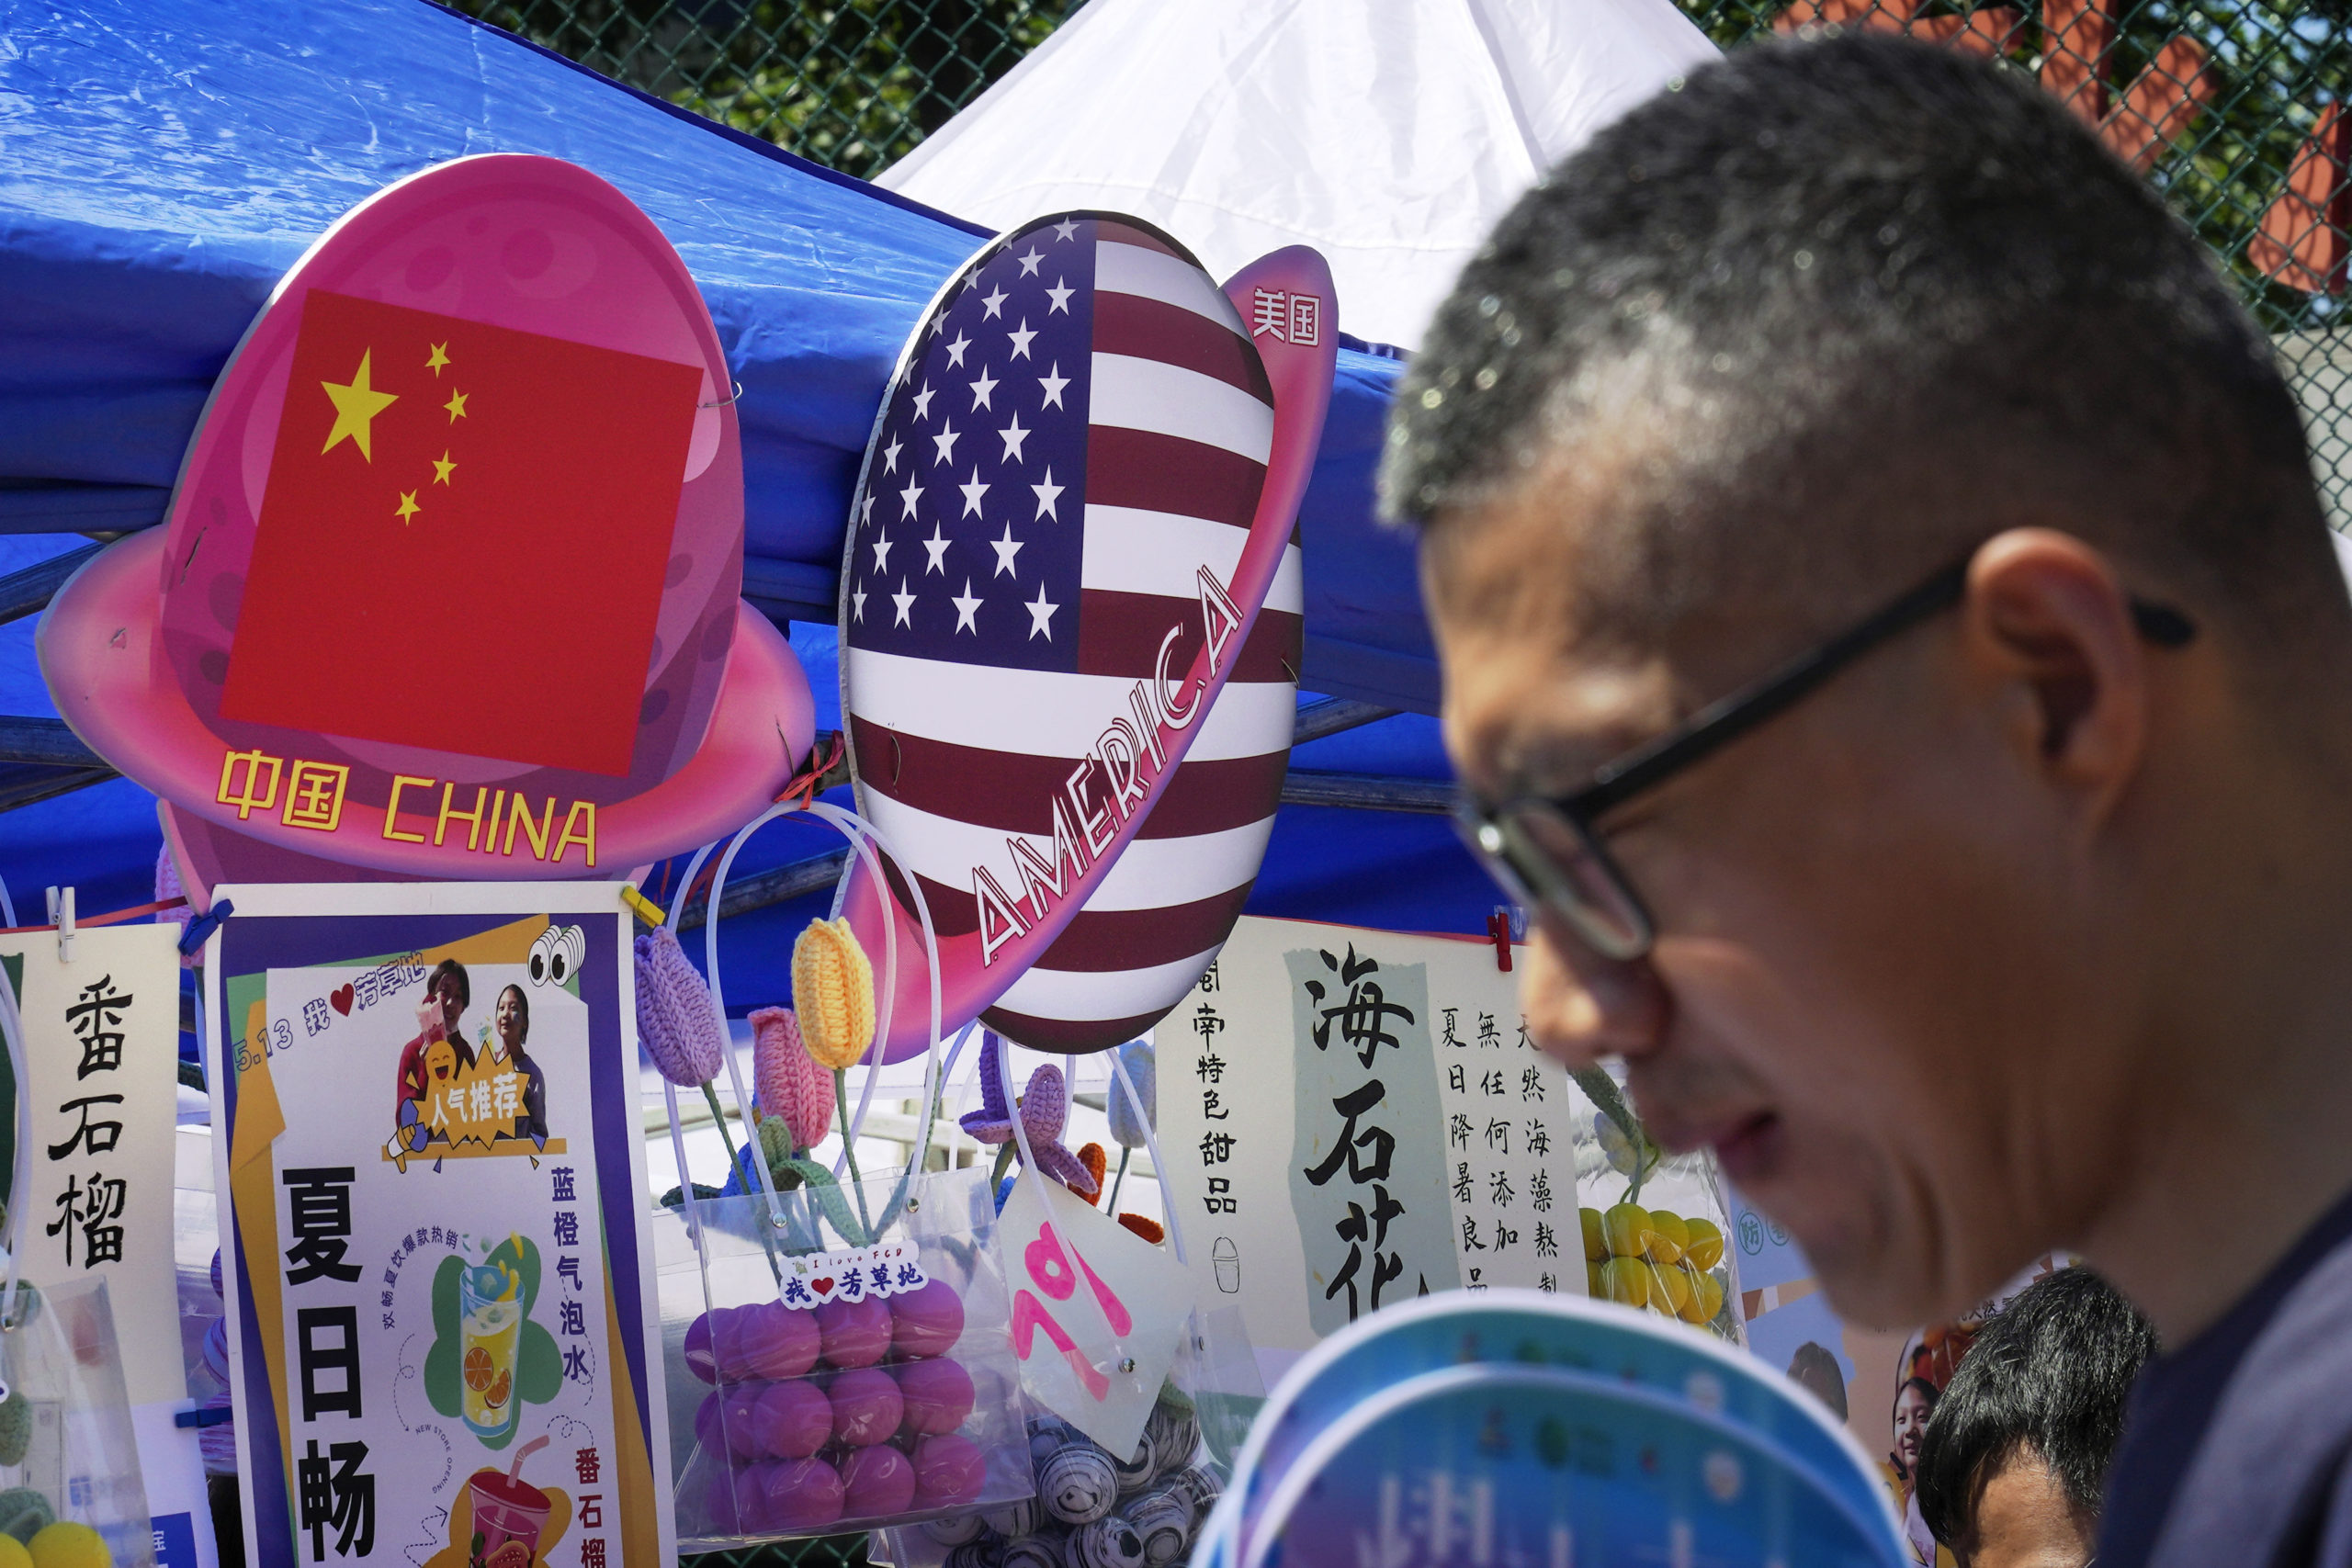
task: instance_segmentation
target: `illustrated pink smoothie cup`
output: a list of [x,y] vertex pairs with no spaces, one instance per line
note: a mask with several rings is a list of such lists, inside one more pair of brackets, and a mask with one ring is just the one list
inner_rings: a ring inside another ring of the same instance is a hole
[[552,1512],[548,1495],[529,1483],[486,1468],[475,1473],[469,1482],[472,1498],[472,1529],[482,1537],[480,1558],[485,1568],[526,1568],[537,1558],[541,1534]]

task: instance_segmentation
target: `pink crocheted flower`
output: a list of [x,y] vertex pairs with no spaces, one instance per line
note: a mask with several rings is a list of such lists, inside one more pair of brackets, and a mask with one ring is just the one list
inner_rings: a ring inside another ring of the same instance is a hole
[[756,1101],[763,1114],[783,1118],[796,1149],[812,1148],[825,1138],[831,1127],[834,1109],[829,1076],[810,1057],[802,1041],[796,1015],[790,1010],[770,1007],[752,1011],[748,1020],[752,1030]]
[[722,1046],[709,991],[668,927],[637,937],[635,950],[637,1005],[641,1042],[666,1080],[680,1087],[697,1088],[713,1080],[722,1068]]
[[[1068,1089],[1059,1068],[1048,1063],[1033,1072],[1018,1106],[1023,1129],[1042,1172],[1090,1199],[1100,1190],[1100,1183],[1060,1141],[1069,1111]],[[1000,1063],[1002,1043],[993,1030],[984,1034],[979,1068],[984,1107],[959,1119],[964,1130],[980,1143],[994,1145],[1014,1142],[1012,1108],[1005,1104]]]

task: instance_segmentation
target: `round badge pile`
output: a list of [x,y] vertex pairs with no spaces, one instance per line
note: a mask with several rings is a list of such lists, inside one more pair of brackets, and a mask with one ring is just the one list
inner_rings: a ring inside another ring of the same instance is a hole
[[890,1298],[830,1303],[812,1311],[795,1311],[773,1302],[715,1309],[696,1319],[686,1333],[683,1352],[690,1371],[714,1387],[696,1412],[694,1427],[707,1452],[725,1460],[712,1472],[707,1509],[720,1532],[748,1536],[811,1533],[847,1520],[868,1520],[968,1504],[980,1496],[988,1467],[981,1446],[960,1429],[973,1414],[976,1393],[970,1371],[947,1354],[963,1333],[962,1298],[945,1280],[934,1280],[919,1291]]
[[1034,1416],[1027,1425],[1036,1496],[997,1510],[932,1520],[905,1532],[907,1550],[898,1562],[940,1562],[944,1568],[1174,1568],[1183,1563],[1224,1487],[1216,1471],[1205,1461],[1196,1413],[1182,1394],[1165,1388],[1133,1453],[1116,1457],[1056,1416]]

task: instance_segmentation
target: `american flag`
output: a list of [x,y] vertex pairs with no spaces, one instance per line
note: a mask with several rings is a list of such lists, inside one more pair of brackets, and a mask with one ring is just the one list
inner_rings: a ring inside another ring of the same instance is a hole
[[1096,854],[1119,856],[1082,909],[983,1018],[1018,1042],[1056,1052],[1106,1048],[1140,1034],[1181,998],[1216,956],[1248,896],[1273,821],[1293,727],[1304,606],[1295,536],[1224,686],[1167,789],[1137,827],[1114,796],[1135,767],[1104,755],[1118,720],[1139,740],[1147,715],[1134,710],[1165,669],[1181,682],[1205,637],[1204,570],[1228,592],[1258,506],[1274,433],[1273,394],[1246,325],[1222,291],[1176,243],[1134,221],[1076,214],[1033,224],[1000,241],[944,298],[907,354],[869,452],[843,568],[844,696],[862,806],[919,877],[943,942],[981,931],[980,886],[992,877],[1023,916],[1047,904],[1038,866],[1065,872]]

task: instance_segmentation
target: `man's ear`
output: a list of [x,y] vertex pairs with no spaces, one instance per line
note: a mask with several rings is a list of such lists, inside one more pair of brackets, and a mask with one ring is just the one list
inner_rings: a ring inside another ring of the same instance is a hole
[[2137,772],[2146,745],[2149,700],[2147,650],[2136,630],[2130,595],[2105,555],[2071,535],[2041,527],[2003,532],[1982,547],[1972,561],[1961,616],[1962,646],[1972,678],[1999,691],[2003,724],[2023,761],[2055,785],[2078,795],[2092,818],[2103,817]]

